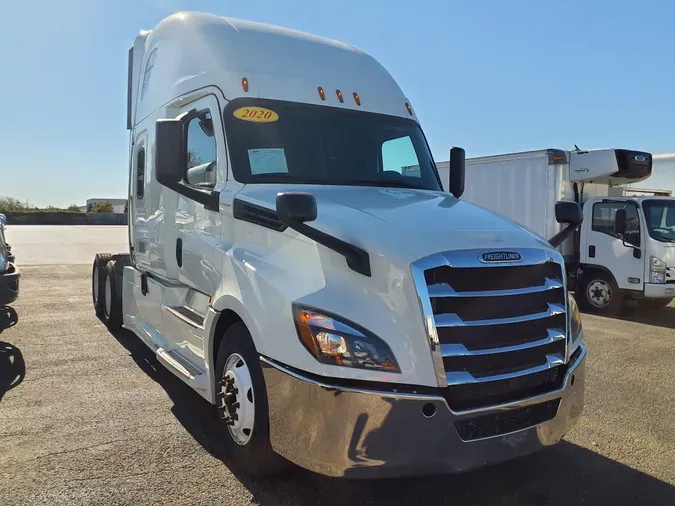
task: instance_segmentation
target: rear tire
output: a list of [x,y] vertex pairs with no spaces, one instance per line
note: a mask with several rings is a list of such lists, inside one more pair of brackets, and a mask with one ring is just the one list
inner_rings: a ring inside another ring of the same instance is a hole
[[583,274],[578,292],[579,296],[577,300],[583,309],[600,314],[610,315],[618,312],[621,307],[623,299],[623,295],[620,289],[614,280],[612,276],[602,271],[592,271]]
[[266,389],[260,359],[249,332],[244,323],[236,323],[226,331],[218,351],[216,366],[217,382],[216,405],[223,427],[224,446],[232,466],[248,475],[261,476],[278,473],[289,466],[288,462],[272,450],[269,438],[269,414]]
[[116,330],[121,328],[123,320],[122,311],[121,283],[119,281],[115,260],[109,260],[104,268],[102,303],[102,314],[101,319],[107,325],[110,330]]
[[673,300],[673,298],[657,298],[655,299],[637,299],[639,306],[647,310],[655,310],[663,308],[669,305]]
[[102,317],[103,305],[102,299],[103,291],[103,282],[106,264],[110,261],[111,255],[107,253],[97,253],[94,258],[92,272],[92,302],[97,316]]

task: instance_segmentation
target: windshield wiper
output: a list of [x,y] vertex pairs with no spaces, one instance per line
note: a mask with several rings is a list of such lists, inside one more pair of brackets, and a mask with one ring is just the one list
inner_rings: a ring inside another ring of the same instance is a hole
[[671,238],[660,234],[652,234],[652,237],[657,240],[659,241],[666,242],[675,242],[675,238]]

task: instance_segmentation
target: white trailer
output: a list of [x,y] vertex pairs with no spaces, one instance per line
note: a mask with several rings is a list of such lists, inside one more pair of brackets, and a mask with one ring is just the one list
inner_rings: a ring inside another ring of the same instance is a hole
[[639,187],[634,187],[625,187],[621,188],[621,196],[630,196],[634,197],[643,196],[659,196],[672,197],[672,191],[668,189],[658,189]]
[[[450,193],[444,192],[413,107],[388,72],[374,58],[346,44],[267,25],[197,13],[178,13],[139,35],[130,53],[128,123],[130,132],[129,239],[131,255],[97,255],[91,272],[94,308],[111,330],[122,326],[136,334],[168,369],[216,407],[223,421],[222,437],[231,463],[247,474],[274,472],[289,461],[327,475],[362,477],[462,471],[526,454],[558,442],[582,414],[586,354],[578,309],[566,289],[563,256],[547,242],[502,217],[460,200],[464,185],[464,150],[453,148]],[[558,217],[572,233],[582,220],[579,204],[566,202],[558,207]]]
[[[578,151],[544,150],[467,159],[465,200],[502,214],[543,237],[552,237],[561,227],[554,216],[555,203],[560,200],[575,201],[583,205],[584,221],[577,234],[568,238],[559,248],[564,256],[571,287],[575,288],[579,303],[592,310],[611,313],[617,310],[625,297],[634,298],[641,304],[652,309],[668,305],[675,295],[675,199],[658,195],[642,196],[624,195],[624,185],[649,179],[652,169],[652,158],[649,153],[616,149]],[[626,219],[627,230],[623,232],[617,228],[617,215]],[[447,171],[447,163],[438,165],[441,176]]]

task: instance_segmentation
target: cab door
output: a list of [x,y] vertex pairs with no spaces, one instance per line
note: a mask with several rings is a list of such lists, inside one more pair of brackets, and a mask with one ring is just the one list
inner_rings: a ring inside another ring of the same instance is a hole
[[[221,215],[218,210],[212,210],[184,195],[177,194],[175,217],[175,241],[173,245],[179,282],[189,286],[201,294],[210,296],[214,294],[219,282],[216,247],[220,240]],[[219,192],[224,188],[227,169],[225,146],[219,103],[215,95],[207,95],[182,107],[180,113],[197,110],[197,116],[191,119],[187,125],[187,162],[184,183],[189,186],[208,191]]]
[[[585,217],[584,224],[586,231],[586,247],[582,254],[582,262],[602,266],[610,270],[620,289],[639,290],[644,282],[643,276],[644,270],[644,261],[642,249],[642,228],[637,205],[631,201],[615,201],[604,199],[587,201],[586,206],[590,206]],[[626,233],[623,239],[618,236],[615,231],[616,210],[626,209]]]

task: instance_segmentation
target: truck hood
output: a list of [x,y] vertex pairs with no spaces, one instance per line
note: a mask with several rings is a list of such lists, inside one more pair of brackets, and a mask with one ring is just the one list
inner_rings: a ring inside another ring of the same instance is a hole
[[302,185],[248,185],[238,194],[238,198],[275,210],[277,193],[292,191],[307,192],[314,195],[317,202],[318,218],[311,226],[363,248],[371,254],[382,254],[391,257],[398,255],[407,255],[406,261],[410,261],[443,251],[482,248],[513,248],[528,247],[552,249],[549,243],[514,222],[481,207],[461,201],[446,193],[434,191],[375,187]]

